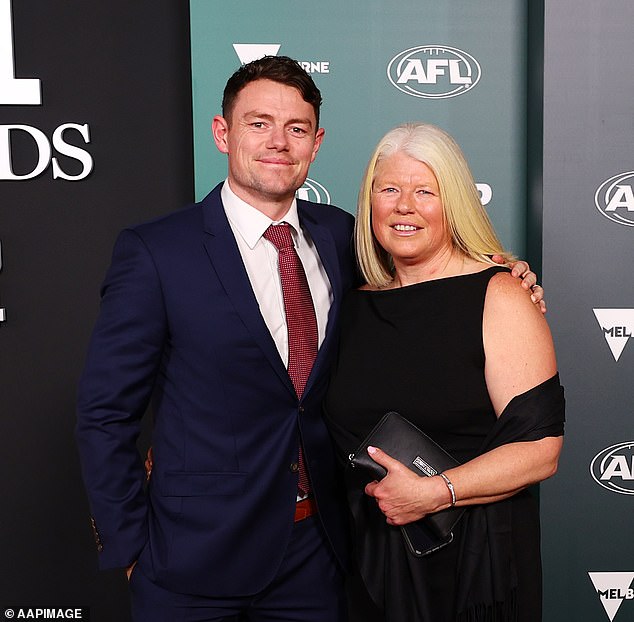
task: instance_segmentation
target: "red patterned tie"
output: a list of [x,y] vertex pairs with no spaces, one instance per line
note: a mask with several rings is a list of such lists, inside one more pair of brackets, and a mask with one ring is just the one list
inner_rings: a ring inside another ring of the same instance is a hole
[[[263,237],[271,242],[278,250],[279,267],[287,326],[289,355],[288,372],[297,394],[301,398],[318,350],[318,330],[314,307],[305,273],[301,261],[294,248],[290,227],[286,222],[279,225],[271,225],[265,232]],[[310,485],[304,463],[302,449],[300,445],[299,458],[299,490],[304,496],[310,492]]]

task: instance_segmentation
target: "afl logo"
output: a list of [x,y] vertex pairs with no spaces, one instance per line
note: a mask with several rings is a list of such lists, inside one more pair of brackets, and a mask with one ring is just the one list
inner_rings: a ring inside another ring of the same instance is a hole
[[595,205],[599,212],[607,218],[617,223],[628,226],[634,226],[634,194],[632,186],[634,182],[634,171],[622,173],[607,180],[598,188],[595,194]]
[[307,178],[302,187],[299,188],[296,193],[296,198],[309,201],[316,203],[320,203],[331,204],[331,199],[329,193],[325,187],[316,181]]
[[599,485],[613,492],[628,495],[634,495],[634,440],[608,447],[597,454],[593,459],[590,465],[590,471],[593,478]]
[[481,69],[479,64],[473,56],[459,49],[445,46],[429,45],[411,48],[396,55],[389,63],[387,67],[387,76],[391,83],[402,92],[415,97],[434,99],[451,98],[465,93],[473,88],[481,78]]

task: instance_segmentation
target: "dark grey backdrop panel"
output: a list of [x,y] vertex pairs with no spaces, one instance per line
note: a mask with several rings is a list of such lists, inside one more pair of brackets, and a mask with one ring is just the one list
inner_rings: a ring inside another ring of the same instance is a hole
[[[89,142],[74,128],[63,135],[93,162],[92,172],[82,181],[54,180],[51,162],[39,176],[28,180],[0,180],[0,236],[4,266],[0,274],[0,308],[6,308],[6,322],[0,323],[0,435],[3,509],[0,524],[0,606],[91,606],[93,621],[127,620],[127,592],[122,573],[98,573],[72,436],[75,386],[98,303],[98,289],[115,234],[123,226],[178,207],[193,196],[187,3],[148,0],[90,3],[79,0],[13,0],[15,77],[41,80],[42,106],[0,104],[0,127],[26,125],[32,133],[13,129],[10,155],[14,176],[25,175],[39,163],[33,136],[42,134],[50,146],[56,129],[68,123],[89,127]],[[630,0],[593,1],[551,0],[546,4],[544,234],[545,280],[563,380],[568,392],[569,418],[566,448],[559,475],[542,489],[546,583],[545,621],[634,619],[632,589],[616,586],[634,575],[632,496],[613,492],[593,481],[589,463],[603,448],[634,440],[631,380],[634,369],[634,345],[628,342],[617,361],[604,335],[628,334],[629,314],[611,327],[600,326],[592,309],[633,309],[634,227],[608,220],[594,204],[594,194],[606,179],[634,170],[631,146],[634,138],[633,7]],[[82,164],[52,148],[51,155],[67,175],[82,175]],[[631,216],[628,199],[633,180],[624,178],[616,215]],[[603,484],[632,485],[624,469]],[[604,584],[599,595],[587,572]],[[619,456],[634,470],[626,447]],[[530,178],[539,186],[538,165]]]
[[[543,545],[545,568],[545,622],[577,621],[594,622],[634,620],[634,468],[634,410],[632,382],[634,378],[634,279],[631,272],[634,265],[634,179],[627,174],[634,170],[634,4],[629,0],[591,1],[547,0],[545,15],[544,144],[544,280],[550,304],[549,320],[555,337],[563,383],[567,389],[568,413],[566,443],[558,477],[542,487]],[[599,190],[612,177],[616,183],[607,194]],[[594,310],[615,309],[603,316],[600,325]],[[610,346],[625,346],[619,356]]]
[[[127,618],[127,592],[123,573],[97,573],[95,552],[73,439],[75,388],[98,305],[98,291],[117,231],[124,226],[179,207],[193,198],[188,2],[157,0],[90,2],[82,0],[12,0],[15,77],[40,79],[42,105],[0,105],[0,133],[14,125],[28,126],[31,130],[10,130],[13,177],[26,175],[35,169],[40,155],[33,136],[43,137],[50,147],[56,128],[67,123],[88,126],[90,143],[75,129],[67,130],[63,137],[95,163],[91,173],[82,180],[53,179],[53,163],[34,179],[6,179],[6,145],[0,142],[5,168],[0,184],[0,236],[3,264],[0,274],[0,307],[6,308],[6,321],[0,324],[0,459],[2,512],[0,522],[0,615],[8,606],[92,606],[92,621],[124,622]],[[81,176],[85,169],[77,158],[65,156],[54,147],[51,154],[68,176]],[[0,85],[0,100],[9,92]]]
[[544,0],[530,0],[527,4],[527,99],[526,108],[527,112],[526,151],[526,186],[527,190],[526,229],[527,258],[533,270],[538,274],[542,274],[542,238],[543,216],[542,194],[543,190],[543,93],[544,43]]

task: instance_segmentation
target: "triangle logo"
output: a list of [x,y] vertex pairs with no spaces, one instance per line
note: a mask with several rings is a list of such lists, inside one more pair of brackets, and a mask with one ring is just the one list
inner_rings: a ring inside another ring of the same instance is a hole
[[268,55],[272,56],[276,56],[282,44],[240,44],[234,43],[233,47],[241,63],[245,64]]
[[622,603],[625,598],[632,599],[632,594],[629,588],[634,580],[634,572],[587,572],[594,586],[598,596],[611,622],[613,621]]
[[593,309],[596,319],[603,331],[606,340],[614,358],[617,363],[621,355],[630,338],[634,335],[634,309]]

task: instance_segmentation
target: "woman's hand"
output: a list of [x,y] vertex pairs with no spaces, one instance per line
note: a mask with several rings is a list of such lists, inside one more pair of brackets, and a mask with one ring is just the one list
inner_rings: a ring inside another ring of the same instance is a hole
[[387,470],[387,475],[379,482],[375,481],[366,485],[365,490],[366,494],[376,499],[379,508],[386,517],[388,524],[396,526],[403,525],[421,519],[426,515],[443,509],[451,505],[451,495],[443,480],[439,477],[427,477],[418,475],[377,447],[369,447],[368,452],[372,459]]

